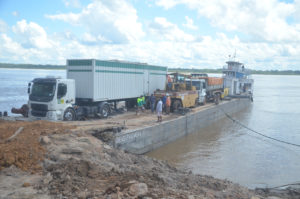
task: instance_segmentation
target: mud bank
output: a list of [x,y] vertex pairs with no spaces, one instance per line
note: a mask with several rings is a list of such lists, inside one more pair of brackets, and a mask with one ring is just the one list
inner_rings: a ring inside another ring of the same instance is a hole
[[[159,161],[145,156],[132,154],[113,148],[89,133],[72,129],[68,126],[43,121],[33,122],[14,122],[0,121],[2,140],[0,144],[1,169],[0,174],[0,198],[8,199],[13,198],[82,198],[143,198],[147,199],[156,198],[254,198],[273,198],[271,193],[265,192],[261,194],[225,180],[220,180],[209,176],[195,175],[191,172],[178,169],[169,165],[165,162]],[[11,141],[5,142],[20,127],[24,127],[23,131]],[[298,196],[288,195],[278,195],[283,198],[299,198]],[[10,146],[10,156],[6,156],[5,147]],[[36,141],[34,145],[28,146],[27,141]],[[33,161],[31,157],[37,155],[34,153],[39,153],[37,158]],[[23,163],[28,166],[22,167]]]

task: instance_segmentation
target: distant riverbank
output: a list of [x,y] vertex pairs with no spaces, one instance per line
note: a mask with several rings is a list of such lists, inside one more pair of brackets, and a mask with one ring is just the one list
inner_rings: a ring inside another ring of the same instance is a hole
[[58,70],[64,70],[66,68],[65,65],[51,65],[47,64],[45,65],[37,64],[39,65],[33,64],[16,64],[4,63],[0,63],[0,68],[18,69],[41,69]]
[[[18,64],[4,63],[0,63],[0,68],[21,69],[41,69],[58,70],[62,70],[66,69],[66,65],[51,65],[47,64],[45,65],[37,64],[39,65],[33,64]],[[250,70],[251,75],[252,74],[271,75],[300,75],[300,71],[298,70]],[[171,72],[190,73],[222,73],[222,69],[197,69],[177,68],[169,68],[168,71]]]

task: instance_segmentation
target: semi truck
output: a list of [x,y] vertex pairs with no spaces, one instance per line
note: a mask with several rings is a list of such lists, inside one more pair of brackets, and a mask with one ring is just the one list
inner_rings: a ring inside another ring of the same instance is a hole
[[191,76],[192,85],[195,86],[199,93],[198,103],[203,104],[204,104],[209,101],[214,101],[217,105],[222,96],[224,97],[224,95],[228,95],[228,89],[224,88],[223,82],[223,78],[219,77],[210,77],[206,74],[196,73],[192,73]]
[[118,102],[125,101],[127,106],[132,106],[136,104],[137,97],[144,96],[148,96],[158,89],[164,89],[166,83],[167,67],[149,65],[145,63],[139,63],[114,60],[78,59],[70,59],[66,61],[67,78],[61,78],[50,77],[42,78],[37,78],[28,84],[28,89],[29,99],[28,103],[29,109],[29,117],[36,119],[55,120],[68,120],[66,121],[78,120],[85,117],[95,117],[106,118],[116,106]]

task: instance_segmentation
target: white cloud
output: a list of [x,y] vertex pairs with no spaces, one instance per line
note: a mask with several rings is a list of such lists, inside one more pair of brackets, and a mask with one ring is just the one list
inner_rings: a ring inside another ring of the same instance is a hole
[[80,19],[81,15],[80,14],[68,13],[69,14],[64,14],[50,15],[46,15],[47,18],[54,20],[61,20],[69,23],[73,25],[82,25]]
[[21,42],[23,45],[23,46],[31,48],[33,47],[38,48],[48,48],[52,47],[52,42],[48,39],[46,31],[39,25],[33,22],[31,22],[27,23],[26,20],[23,19],[23,20],[17,22],[17,23],[12,29],[15,34],[20,37]]
[[101,38],[104,40],[111,41],[115,43],[123,43],[130,42],[138,40],[144,36],[144,33],[142,29],[142,24],[138,22],[138,17],[135,8],[129,4],[125,1],[121,0],[107,0],[103,1],[94,1],[87,6],[79,13],[72,13],[53,15],[46,15],[46,17],[55,20],[62,20],[69,23],[73,25],[79,25],[88,28],[90,35],[91,33],[94,37]]
[[300,20],[300,0],[294,0],[295,8],[294,17],[295,19],[299,24]]
[[[300,57],[300,45],[296,42],[281,42],[285,40],[297,42],[297,34],[300,29],[298,24],[291,25],[286,22],[285,18],[296,12],[288,6],[283,5],[282,10],[278,11],[279,7],[273,6],[274,10],[267,13],[266,6],[277,5],[277,1],[265,1],[260,4],[260,9],[256,4],[251,6],[243,1],[236,1],[234,6],[228,1],[230,5],[220,3],[216,5],[208,1],[199,1],[169,0],[168,9],[180,2],[198,11],[199,15],[207,17],[216,26],[227,30],[240,31],[261,39],[258,41],[245,41],[234,35],[229,36],[221,32],[211,36],[203,35],[199,40],[197,36],[185,32],[166,18],[156,16],[153,21],[148,23],[146,27],[146,33],[142,30],[142,26],[138,21],[136,10],[124,1],[106,1],[94,1],[78,13],[73,13],[53,15],[47,17],[54,20],[63,20],[74,25],[82,27],[84,34],[78,35],[74,32],[68,31],[51,34],[47,33],[45,28],[37,23],[24,20],[18,21],[9,33],[0,33],[0,60],[8,60],[19,63],[64,64],[66,59],[73,58],[115,59],[142,62],[170,67],[205,68],[219,68],[223,66],[229,55],[236,49],[238,59],[252,69],[299,69]],[[196,28],[192,19],[186,15],[185,28]],[[238,6],[241,12],[237,14]],[[255,14],[246,12],[247,9]],[[1,30],[1,19],[0,21],[0,32]],[[227,24],[228,20],[233,22]],[[168,2],[161,0],[161,3]],[[279,29],[284,26],[284,30]],[[147,37],[142,36],[147,33]],[[239,19],[235,19],[238,15]],[[262,4],[269,3],[270,5]]]
[[149,24],[149,32],[154,35],[159,39],[167,40],[171,41],[184,42],[190,42],[195,41],[195,37],[192,35],[186,33],[180,29],[179,29],[177,25],[170,22],[165,18],[161,17],[156,17],[153,22]]
[[0,34],[2,32],[6,32],[8,29],[8,25],[5,23],[6,22],[0,19]]
[[300,5],[299,0],[296,0],[294,4],[282,2],[275,0],[230,0],[226,1],[212,0],[208,1],[188,0],[157,0],[156,5],[164,7],[165,9],[169,9],[177,5],[181,4],[185,5],[189,8],[197,11],[199,15],[208,18],[213,26],[225,29],[229,31],[234,31],[241,32],[250,36],[255,40],[260,40],[271,42],[300,42],[300,31],[297,25],[290,24],[287,22],[287,18],[293,16],[296,10],[295,5]]
[[[50,48],[25,48],[18,42],[14,40],[5,34],[0,34],[0,60],[8,59],[14,62],[20,63],[59,64],[65,64],[65,60],[69,58],[81,58],[114,59],[143,62],[171,67],[204,68],[219,68],[223,66],[227,60],[229,54],[232,54],[236,48],[238,59],[246,64],[246,66],[255,69],[260,69],[264,70],[269,69],[299,69],[297,63],[299,63],[300,45],[287,43],[283,44],[276,43],[270,44],[262,42],[252,43],[244,43],[236,36],[233,38],[228,38],[224,33],[218,33],[216,39],[209,36],[203,36],[202,40],[197,42],[180,42],[172,40],[146,41],[140,41],[123,44],[113,44],[91,45],[84,43],[70,33],[65,36],[54,35],[49,39],[58,41]],[[86,33],[84,37],[86,41],[93,42],[98,39]]]
[[13,11],[12,14],[13,16],[18,17],[19,15],[20,14],[16,11]]
[[86,33],[83,34],[82,39],[81,39],[83,43],[90,45],[95,45],[99,43],[100,42],[108,43],[112,43],[112,42],[104,38],[100,35],[96,36],[91,35],[91,34],[86,32]]
[[185,16],[186,22],[186,23],[182,25],[185,26],[185,27],[193,30],[197,30],[198,28],[195,24],[194,26],[194,22],[193,19],[189,18],[191,17]]
[[169,9],[177,5],[177,4],[184,3],[180,0],[156,0],[156,5],[163,7],[166,9]]
[[0,44],[1,42],[0,49],[0,59],[3,60],[9,60],[9,62],[24,63],[33,63],[37,62],[34,60],[43,60],[48,61],[44,58],[49,57],[49,52],[46,53],[34,48],[28,49],[24,48],[17,42],[5,34],[1,34],[0,37]]
[[12,53],[18,52],[18,50],[20,50],[22,48],[21,45],[16,42],[15,42],[9,37],[5,34],[1,34],[0,37],[2,42],[1,42],[3,47],[8,50],[7,51],[7,52]]
[[80,8],[81,6],[80,0],[63,0],[64,3],[66,7],[69,7]]

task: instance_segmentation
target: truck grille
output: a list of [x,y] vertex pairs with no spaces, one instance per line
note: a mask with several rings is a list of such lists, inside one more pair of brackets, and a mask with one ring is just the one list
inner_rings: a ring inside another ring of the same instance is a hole
[[32,110],[41,111],[48,111],[48,106],[44,104],[31,104],[31,106]]
[[47,111],[40,111],[32,110],[31,112],[31,116],[32,115],[36,117],[46,117]]
[[44,104],[31,104],[31,114],[36,117],[46,117],[47,112],[48,110],[48,106]]

